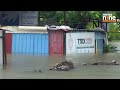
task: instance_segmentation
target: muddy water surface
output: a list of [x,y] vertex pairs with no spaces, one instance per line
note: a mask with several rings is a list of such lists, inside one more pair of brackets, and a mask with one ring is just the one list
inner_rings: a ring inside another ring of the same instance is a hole
[[[80,64],[85,63],[90,63],[95,62],[99,60],[106,62],[110,62],[115,59],[116,61],[117,59],[120,63],[120,53],[109,53],[107,54],[97,54],[99,55],[91,54],[84,54],[68,55],[64,56],[58,55],[53,56],[43,55],[22,55],[18,54],[8,55],[7,56],[8,63],[5,69],[1,69],[0,72],[0,78],[3,79],[120,79],[120,66],[103,65],[101,66],[83,66]],[[69,60],[73,62],[76,67],[76,68],[70,71],[64,72],[66,71],[57,72],[59,71],[49,71],[49,68],[53,66],[55,63],[64,61],[65,60]],[[41,69],[42,73],[32,71],[36,69]]]

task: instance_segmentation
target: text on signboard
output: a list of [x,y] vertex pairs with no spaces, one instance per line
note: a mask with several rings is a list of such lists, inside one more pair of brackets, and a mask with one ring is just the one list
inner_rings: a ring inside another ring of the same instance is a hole
[[92,38],[87,38],[85,39],[76,39],[78,40],[78,44],[91,44],[92,42]]

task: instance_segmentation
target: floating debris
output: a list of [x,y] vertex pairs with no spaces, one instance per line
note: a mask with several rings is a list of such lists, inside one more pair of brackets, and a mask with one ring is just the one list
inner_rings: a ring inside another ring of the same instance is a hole
[[115,60],[110,61],[112,62],[103,62],[99,61],[91,64],[85,63],[81,64],[85,66],[86,65],[119,65],[119,62]]
[[63,61],[65,62],[57,63],[53,66],[53,67],[48,70],[50,70],[63,71],[68,71],[74,68],[74,67],[73,63],[69,61],[70,62],[67,61]]

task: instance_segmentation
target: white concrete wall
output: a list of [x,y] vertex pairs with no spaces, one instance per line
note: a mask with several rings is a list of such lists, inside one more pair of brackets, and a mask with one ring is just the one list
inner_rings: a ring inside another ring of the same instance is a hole
[[[66,33],[66,54],[70,54],[81,53],[95,53],[95,33],[93,32],[74,32],[76,33],[70,32],[72,33]],[[78,42],[78,38],[79,39],[84,39],[85,42],[81,43],[80,40]]]

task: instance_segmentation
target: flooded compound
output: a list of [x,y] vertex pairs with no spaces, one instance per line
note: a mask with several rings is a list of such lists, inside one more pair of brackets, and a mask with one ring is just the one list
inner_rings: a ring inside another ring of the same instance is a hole
[[[104,62],[110,62],[113,60],[118,60],[116,61],[120,62],[120,57],[119,53],[109,53],[107,54],[98,54],[100,55],[92,54],[84,54],[66,55],[63,56],[59,55],[53,56],[43,55],[39,56],[35,55],[22,55],[18,54],[14,55],[7,55],[7,61],[8,59],[7,66],[3,69],[1,69],[0,74],[0,78],[3,79],[120,79],[120,66],[118,65],[93,65],[83,66],[82,63],[92,63],[97,61],[100,60]],[[69,71],[50,71],[49,69],[54,65],[63,61],[66,60],[70,61],[74,63],[75,68]],[[41,70],[41,72],[38,72],[34,70]]]

